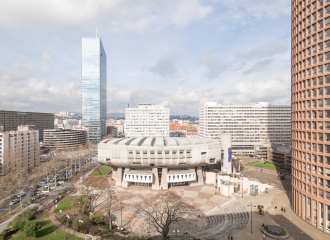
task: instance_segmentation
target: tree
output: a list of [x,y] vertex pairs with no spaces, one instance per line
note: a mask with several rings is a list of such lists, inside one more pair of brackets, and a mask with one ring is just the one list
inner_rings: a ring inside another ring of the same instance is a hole
[[182,221],[191,220],[196,217],[195,209],[178,195],[174,192],[168,191],[162,191],[152,197],[151,199],[143,196],[141,197],[143,201],[136,205],[137,212],[142,213],[147,216],[146,223],[150,225],[156,229],[156,231],[162,235],[164,240],[166,239],[169,233],[170,225],[177,222]]
[[109,218],[109,228],[111,231],[112,227],[112,214],[120,209],[120,203],[115,191],[113,188],[113,184],[111,183],[110,185],[106,187],[105,191],[103,192],[105,196],[104,208],[103,209],[105,210],[106,214]]
[[35,220],[31,221],[29,221],[25,224],[23,228],[23,232],[24,232],[26,237],[36,237],[39,230],[41,229],[42,225],[39,221]]

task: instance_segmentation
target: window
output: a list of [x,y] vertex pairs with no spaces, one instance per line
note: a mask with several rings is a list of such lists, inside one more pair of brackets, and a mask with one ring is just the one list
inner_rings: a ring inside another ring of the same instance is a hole
[[319,29],[322,29],[323,27],[323,20],[319,21],[318,23],[319,27],[318,25]]

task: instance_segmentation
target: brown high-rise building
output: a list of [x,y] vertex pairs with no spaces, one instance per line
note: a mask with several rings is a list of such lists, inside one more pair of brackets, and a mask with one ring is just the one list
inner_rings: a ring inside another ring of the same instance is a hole
[[292,79],[291,81],[292,93],[291,97],[292,101],[292,206],[297,215],[310,224],[322,231],[330,233],[330,0],[292,0]]

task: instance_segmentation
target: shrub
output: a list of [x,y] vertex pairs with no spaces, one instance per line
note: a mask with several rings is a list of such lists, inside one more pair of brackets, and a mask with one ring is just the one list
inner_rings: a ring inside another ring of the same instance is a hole
[[34,237],[36,236],[38,232],[41,228],[42,227],[40,222],[36,220],[32,220],[34,221],[28,221],[25,225],[23,229],[24,234],[25,232],[26,237]]
[[94,235],[95,235],[95,229],[91,228],[89,228],[89,234]]
[[3,240],[12,233],[12,230],[9,228],[6,229],[1,232],[3,233],[0,233],[0,240]]
[[76,226],[83,229],[88,229],[89,227],[89,220],[88,215],[82,214],[78,216],[73,220],[72,225],[72,226]]
[[105,222],[105,218],[102,212],[98,211],[96,212],[95,212],[90,216],[90,220],[95,223],[99,225],[100,224]]
[[24,225],[30,220],[22,215],[24,214],[20,214],[11,222],[10,227],[12,231],[21,230],[22,230],[24,226]]
[[268,161],[264,161],[264,164],[268,164]]

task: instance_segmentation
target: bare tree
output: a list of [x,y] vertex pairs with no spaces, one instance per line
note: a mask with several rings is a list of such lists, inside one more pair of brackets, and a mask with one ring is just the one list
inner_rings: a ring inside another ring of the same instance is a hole
[[179,221],[192,220],[195,216],[195,209],[178,195],[174,192],[166,191],[162,191],[152,197],[151,199],[143,196],[141,197],[143,201],[136,205],[137,213],[143,213],[147,216],[146,223],[150,225],[156,229],[156,231],[162,235],[164,240],[167,239],[168,233],[169,235],[170,225]]
[[112,227],[112,214],[120,209],[120,203],[118,198],[116,194],[117,192],[114,190],[112,182],[108,187],[107,186],[104,192],[103,192],[105,196],[105,200],[104,209],[106,213],[106,214],[109,218],[109,228],[111,231]]

